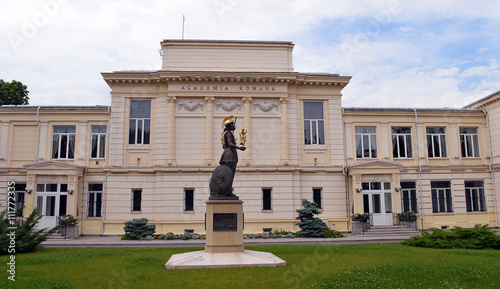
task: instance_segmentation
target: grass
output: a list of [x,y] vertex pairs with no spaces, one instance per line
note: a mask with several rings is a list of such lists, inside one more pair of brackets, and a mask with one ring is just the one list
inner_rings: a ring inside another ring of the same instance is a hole
[[88,248],[42,249],[37,253],[16,254],[16,282],[7,280],[6,264],[9,256],[0,256],[0,288],[271,288],[275,289],[280,288],[500,288],[500,250],[456,250],[430,249],[404,246],[400,244],[373,244],[371,245],[325,245],[247,246],[247,249],[271,252],[287,261],[287,267],[269,268],[236,268],[180,270],[165,270],[164,265],[172,254],[199,250],[203,248]]

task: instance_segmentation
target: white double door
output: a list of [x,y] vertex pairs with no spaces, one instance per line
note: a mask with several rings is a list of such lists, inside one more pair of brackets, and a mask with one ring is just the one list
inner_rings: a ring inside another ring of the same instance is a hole
[[372,217],[371,221],[373,226],[382,225],[393,225],[392,206],[392,199],[391,182],[362,182],[363,204],[363,209],[365,213],[370,213]]
[[[49,190],[49,185],[41,184],[46,186],[42,187],[39,185],[40,190],[36,194],[36,205],[38,209],[38,214],[42,217],[36,227],[40,229],[45,228],[51,228],[55,227],[58,223],[58,217],[62,215],[66,215],[67,207],[67,197],[66,186],[63,184],[54,184],[52,189]],[[66,190],[61,192],[61,189]]]

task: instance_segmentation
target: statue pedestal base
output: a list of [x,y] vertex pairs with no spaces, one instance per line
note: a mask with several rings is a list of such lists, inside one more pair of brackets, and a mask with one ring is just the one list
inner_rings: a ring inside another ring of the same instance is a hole
[[286,261],[270,253],[247,250],[244,249],[243,242],[243,228],[244,224],[243,213],[243,201],[237,200],[210,200],[206,202],[206,243],[205,250],[173,255],[165,265],[166,269],[183,269],[206,268],[245,267],[271,267],[286,266]]

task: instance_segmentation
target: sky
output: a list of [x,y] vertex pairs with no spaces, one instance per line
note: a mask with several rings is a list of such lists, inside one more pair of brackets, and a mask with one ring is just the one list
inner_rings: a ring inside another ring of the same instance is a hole
[[251,40],[290,41],[294,43],[293,62],[295,72],[329,72],[353,77],[347,87],[343,89],[342,106],[347,107],[460,108],[500,89],[500,1],[480,0],[433,0],[355,0],[158,0],[142,1],[120,0],[20,0],[14,1],[0,0],[0,79],[21,81],[28,86],[31,105],[110,105],[110,90],[100,73],[123,70],[161,70],[161,58],[158,51],[162,39],[181,39],[184,14],[184,39]]

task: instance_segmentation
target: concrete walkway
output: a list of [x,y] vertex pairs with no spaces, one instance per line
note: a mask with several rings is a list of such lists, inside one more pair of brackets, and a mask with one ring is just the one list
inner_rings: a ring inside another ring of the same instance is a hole
[[[81,236],[77,239],[48,240],[42,243],[42,246],[46,248],[58,248],[73,247],[78,248],[101,247],[205,247],[205,240],[154,240],[148,241],[126,240],[121,240],[121,236]],[[244,246],[277,245],[335,245],[358,244],[387,243],[395,243],[411,237],[407,235],[375,235],[354,235],[346,233],[344,238],[336,238],[332,239],[320,238],[305,238],[253,239],[244,239]]]

